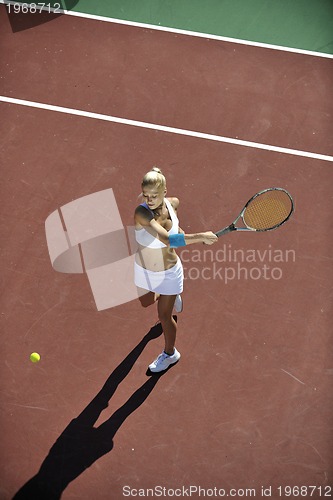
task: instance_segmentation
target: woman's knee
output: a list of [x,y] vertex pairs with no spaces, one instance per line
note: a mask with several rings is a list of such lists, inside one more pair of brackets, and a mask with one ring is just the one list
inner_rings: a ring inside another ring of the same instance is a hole
[[146,308],[150,306],[152,304],[150,303],[146,300],[139,299],[142,307]]
[[155,301],[155,294],[151,292],[142,293],[141,289],[139,289],[139,300],[142,306],[142,307],[146,308],[153,304]]
[[161,323],[165,323],[172,320],[172,312],[161,310],[163,311],[158,311],[158,317]]
[[164,301],[160,299],[159,303],[158,312],[158,316],[161,323],[171,321],[172,323],[173,319],[172,316],[174,300],[169,300],[165,303],[162,302]]

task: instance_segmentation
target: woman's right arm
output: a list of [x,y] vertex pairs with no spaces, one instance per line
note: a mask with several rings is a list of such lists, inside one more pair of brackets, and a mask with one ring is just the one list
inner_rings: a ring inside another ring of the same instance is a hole
[[[169,239],[169,235],[166,229],[163,228],[154,218],[150,218],[149,212],[141,207],[136,211],[135,216],[135,222],[139,224],[144,227],[149,227],[153,229],[157,234],[160,241],[169,246],[170,244]],[[216,242],[218,238],[213,232],[209,231],[204,232],[189,234],[184,234],[185,241],[186,245],[198,243],[204,243],[210,245]]]
[[[186,245],[198,243],[204,243],[210,245],[216,242],[218,238],[212,231],[208,231],[206,232],[196,233],[192,234],[188,234],[184,233],[184,236]],[[170,245],[169,236],[168,232],[153,218],[149,223],[150,227],[154,229],[158,235],[160,240],[164,243],[169,246]]]
[[186,245],[187,245],[195,243],[204,243],[209,245],[213,244],[217,242],[218,238],[213,232],[209,231],[205,232],[192,234],[184,234]]

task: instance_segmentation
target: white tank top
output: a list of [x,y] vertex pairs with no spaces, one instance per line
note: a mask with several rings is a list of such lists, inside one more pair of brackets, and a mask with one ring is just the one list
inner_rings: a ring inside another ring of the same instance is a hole
[[[147,248],[157,249],[167,247],[164,243],[157,238],[151,235],[144,227],[140,229],[135,231],[135,236],[137,243]],[[174,234],[178,234],[179,225],[179,221],[175,212],[170,202],[165,197],[165,203],[170,215],[172,223],[172,227],[168,232],[169,235]],[[145,202],[142,206],[146,208],[151,212],[152,212],[148,206]]]

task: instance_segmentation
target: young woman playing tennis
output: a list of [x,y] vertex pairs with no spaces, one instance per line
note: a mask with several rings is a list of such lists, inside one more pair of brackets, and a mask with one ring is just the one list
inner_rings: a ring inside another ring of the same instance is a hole
[[180,354],[175,347],[177,324],[172,315],[173,308],[180,313],[182,309],[182,300],[180,295],[183,290],[183,266],[175,250],[179,247],[195,243],[213,244],[218,240],[217,236],[211,231],[193,234],[185,234],[178,224],[177,211],[179,204],[178,198],[166,198],[166,179],[159,168],[155,167],[144,176],[142,183],[142,195],[144,202],[135,209],[135,236],[138,244],[138,248],[135,258],[134,280],[137,287],[141,304],[146,307],[157,301],[158,315],[164,332],[165,344],[164,350],[149,367],[151,372],[161,372],[180,359]]

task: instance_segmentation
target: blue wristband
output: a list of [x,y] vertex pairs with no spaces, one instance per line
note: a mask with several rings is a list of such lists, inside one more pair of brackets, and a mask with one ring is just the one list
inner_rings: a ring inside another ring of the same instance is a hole
[[186,245],[185,237],[183,233],[179,233],[177,234],[173,234],[169,235],[169,240],[170,246],[171,248],[175,248],[183,246],[187,246]]

